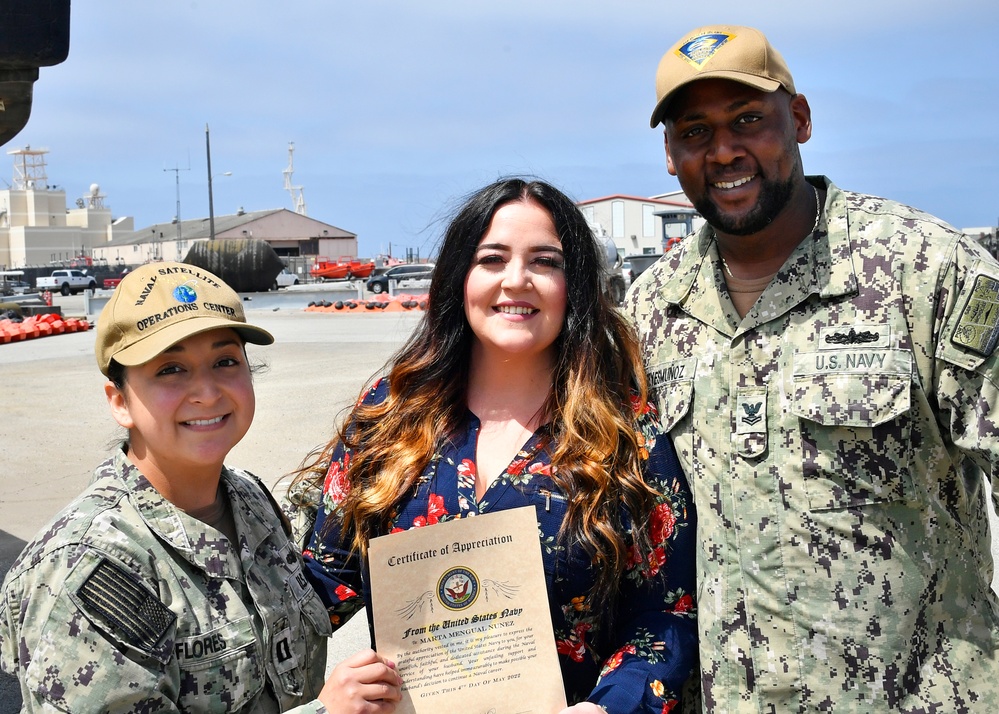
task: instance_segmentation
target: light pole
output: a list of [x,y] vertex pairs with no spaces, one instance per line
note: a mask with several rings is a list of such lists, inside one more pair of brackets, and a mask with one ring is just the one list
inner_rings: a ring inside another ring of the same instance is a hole
[[190,170],[188,169],[181,169],[179,166],[174,168],[165,168],[164,171],[171,171],[175,172],[176,178],[176,209],[177,231],[178,245],[182,239],[181,216],[181,209],[179,175],[179,170]]
[[210,221],[210,240],[215,240],[215,235],[214,212],[213,204],[212,177],[209,127],[206,122],[206,144],[207,166],[208,188],[208,194]]
[[213,191],[212,187],[213,179],[218,176],[232,176],[232,171],[227,171],[220,174],[214,174],[209,173],[208,178],[209,209],[210,217],[210,239],[215,240],[215,228],[213,202]]
[[[210,139],[209,127],[206,122],[206,144],[207,166],[208,188],[209,217],[210,221],[210,240],[215,240],[215,230],[212,183],[214,178],[212,173],[211,164]],[[220,175],[227,176],[231,176],[233,172],[227,171]]]

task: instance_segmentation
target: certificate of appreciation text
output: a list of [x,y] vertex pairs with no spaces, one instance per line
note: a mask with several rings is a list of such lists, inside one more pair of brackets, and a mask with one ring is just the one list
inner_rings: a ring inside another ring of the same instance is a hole
[[553,714],[566,706],[548,604],[535,508],[523,507],[459,519],[371,539],[368,552],[375,637],[378,653],[396,662],[403,684],[403,697],[396,714],[455,712],[506,714]]

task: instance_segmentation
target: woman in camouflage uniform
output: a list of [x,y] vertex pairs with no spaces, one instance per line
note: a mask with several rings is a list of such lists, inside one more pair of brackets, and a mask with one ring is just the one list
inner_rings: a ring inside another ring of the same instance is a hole
[[254,413],[254,391],[244,343],[271,344],[271,334],[246,323],[239,296],[212,273],[176,262],[146,265],[125,277],[99,317],[95,349],[112,415],[129,433],[123,448],[97,468],[93,483],[28,544],[6,577],[0,601],[0,666],[20,679],[24,712],[79,711],[150,712],[202,712],[391,711],[399,697],[399,679],[392,666],[372,652],[360,653],[336,668],[324,687],[326,640],[331,628],[323,606],[306,580],[300,556],[289,540],[287,527],[265,486],[249,473],[223,466],[223,460],[249,429]]

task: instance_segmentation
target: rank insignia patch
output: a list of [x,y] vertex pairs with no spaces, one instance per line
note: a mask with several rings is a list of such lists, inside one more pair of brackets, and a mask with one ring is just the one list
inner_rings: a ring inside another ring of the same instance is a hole
[[767,393],[765,388],[757,387],[744,387],[738,389],[735,396],[736,402],[735,414],[737,434],[758,434],[766,432],[767,401]]
[[969,297],[962,311],[952,338],[953,343],[971,350],[983,356],[991,355],[999,341],[999,280],[989,276],[980,274],[976,278]]

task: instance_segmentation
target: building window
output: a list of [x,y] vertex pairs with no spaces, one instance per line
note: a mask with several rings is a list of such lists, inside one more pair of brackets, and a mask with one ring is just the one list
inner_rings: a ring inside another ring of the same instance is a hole
[[625,237],[625,207],[623,201],[613,201],[611,205],[612,213],[612,237],[616,239]]
[[654,206],[650,204],[642,204],[643,230],[643,237],[655,237],[656,220],[654,214]]

